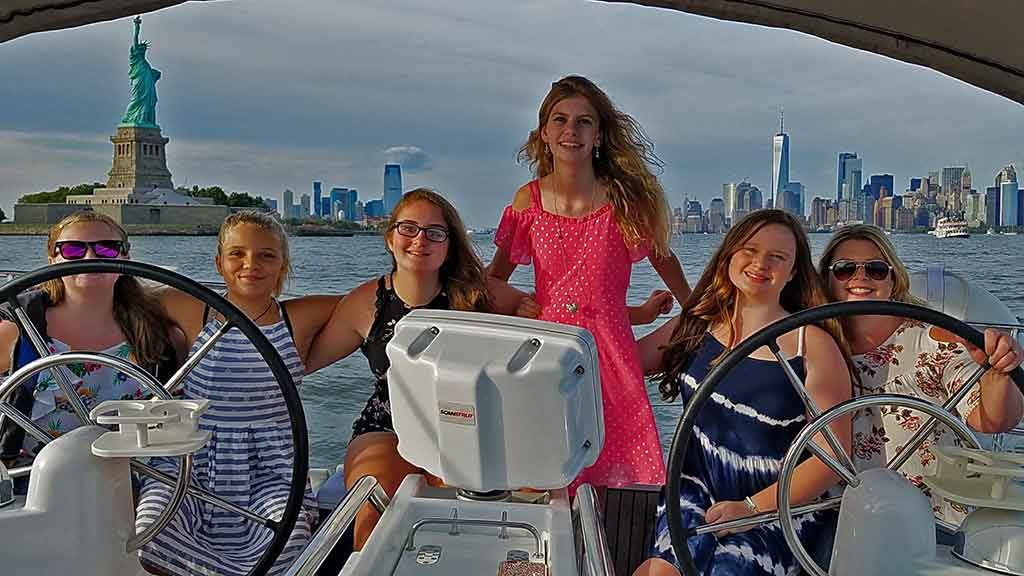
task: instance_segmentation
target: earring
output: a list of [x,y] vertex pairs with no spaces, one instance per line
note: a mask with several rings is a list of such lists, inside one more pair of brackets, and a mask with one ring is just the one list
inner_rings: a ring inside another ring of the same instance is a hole
[[551,152],[549,147],[547,143],[545,143],[544,148],[545,154],[547,155],[551,155]]
[[596,159],[600,159],[600,145],[595,145],[594,150],[594,158]]

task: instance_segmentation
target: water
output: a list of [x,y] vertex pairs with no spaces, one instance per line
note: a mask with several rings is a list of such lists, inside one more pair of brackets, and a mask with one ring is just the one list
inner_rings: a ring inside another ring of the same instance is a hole
[[[1024,316],[1024,291],[1019,288],[1024,236],[998,236],[976,235],[966,239],[937,239],[928,235],[893,235],[892,239],[911,271],[937,265],[962,274],[996,295],[1018,316]],[[301,388],[310,436],[311,466],[332,467],[341,461],[351,432],[351,423],[357,417],[372,389],[372,381],[365,359],[358,353],[306,378]],[[290,238],[293,275],[287,291],[297,294],[331,293],[342,294],[389,269],[390,259],[383,247],[382,237]],[[132,239],[132,257],[141,261],[176,267],[178,272],[198,280],[217,280],[213,260],[216,247],[215,237],[138,237]],[[26,270],[45,265],[45,236],[5,236],[0,240],[5,248],[0,255],[0,269]],[[722,235],[688,235],[673,239],[673,248],[682,263],[688,280],[693,285],[721,239]],[[646,260],[634,266],[628,298],[629,303],[640,303],[655,289],[663,287],[660,279]],[[655,412],[664,447],[668,445],[682,406],[676,405],[656,407]],[[489,262],[494,250],[491,237],[482,237],[475,240],[476,248],[485,262]],[[532,268],[518,268],[511,281],[522,288],[532,287]],[[828,234],[812,234],[811,243],[816,257],[828,240]],[[655,387],[648,385],[651,402],[662,404]],[[636,327],[639,336],[655,326]]]

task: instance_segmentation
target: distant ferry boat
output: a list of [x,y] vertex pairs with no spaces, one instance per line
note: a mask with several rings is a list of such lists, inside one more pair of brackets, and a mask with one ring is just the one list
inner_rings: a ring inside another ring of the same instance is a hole
[[937,238],[964,238],[969,237],[967,223],[962,220],[955,220],[948,218],[941,218],[937,221],[935,229],[931,233]]

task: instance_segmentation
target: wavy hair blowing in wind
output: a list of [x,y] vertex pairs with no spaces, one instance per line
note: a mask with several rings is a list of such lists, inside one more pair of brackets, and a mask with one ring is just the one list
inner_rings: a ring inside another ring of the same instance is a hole
[[[440,209],[448,230],[448,251],[447,256],[439,271],[439,280],[447,292],[452,308],[458,310],[490,312],[494,307],[486,287],[484,266],[472,247],[464,224],[454,206],[440,194],[428,188],[418,188],[404,194],[401,199],[392,210],[386,231],[388,240],[394,234],[399,215],[405,207],[413,203],[422,201],[432,204]],[[392,271],[397,270],[397,263],[392,254]]]
[[633,246],[649,241],[652,254],[661,257],[669,255],[669,208],[664,192],[653,170],[664,168],[654,152],[654,146],[633,117],[615,108],[607,94],[588,79],[581,76],[571,75],[556,81],[542,103],[538,115],[538,127],[532,130],[527,141],[520,149],[518,155],[519,162],[526,161],[538,177],[543,177],[553,172],[553,160],[540,135],[555,105],[564,99],[579,96],[584,98],[597,110],[600,136],[600,157],[592,157],[594,174],[607,185],[609,200],[613,206],[616,221],[628,246]]

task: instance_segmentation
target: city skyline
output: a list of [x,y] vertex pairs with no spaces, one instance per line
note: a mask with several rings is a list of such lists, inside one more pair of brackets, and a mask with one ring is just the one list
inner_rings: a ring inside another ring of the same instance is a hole
[[[188,4],[148,15],[146,36],[153,46],[153,64],[165,74],[160,87],[161,124],[169,137],[168,162],[178,185],[221,185],[224,189],[278,199],[285,188],[308,195],[314,180],[359,190],[360,198],[380,198],[384,190],[380,167],[389,162],[403,165],[404,189],[433,185],[457,204],[469,226],[493,226],[516,188],[530,177],[526,167],[515,164],[514,154],[536,122],[536,110],[550,82],[567,73],[588,74],[645,127],[666,167],[661,176],[670,204],[680,207],[684,194],[707,205],[725,183],[746,180],[771,195],[771,138],[778,128],[777,108],[785,106],[791,178],[803,183],[805,211],[813,197],[834,198],[837,154],[855,150],[863,163],[862,175],[893,174],[899,194],[911,179],[955,164],[969,166],[980,190],[1002,166],[1023,160],[1010,118],[1020,113],[1019,105],[931,71],[800,34],[638,7],[559,1],[521,7],[485,2],[423,7],[400,1],[340,8],[329,2],[310,0],[310,9],[318,18],[284,19],[285,8],[245,2]],[[124,46],[132,30],[128,19],[30,36],[5,44],[0,71],[8,80],[0,90],[0,205],[8,212],[19,195],[105,179],[110,157],[110,127],[121,115],[128,94]],[[608,39],[599,59],[582,43],[553,42],[568,14],[592,30],[626,26],[645,30],[643,35]],[[417,34],[420,18],[452,29],[440,40]],[[327,36],[353,58],[335,62],[324,49]],[[61,83],[35,64],[42,58],[62,70]],[[293,66],[296,57],[311,59],[303,71]],[[468,20],[479,26],[452,26],[455,19]],[[851,77],[871,80],[849,84]]]

